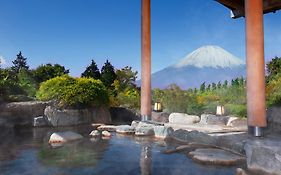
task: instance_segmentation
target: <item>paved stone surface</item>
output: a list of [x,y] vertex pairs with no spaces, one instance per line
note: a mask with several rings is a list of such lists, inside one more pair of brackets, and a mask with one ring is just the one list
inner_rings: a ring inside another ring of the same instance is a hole
[[179,129],[183,129],[189,131],[197,130],[198,131],[206,133],[219,133],[234,132],[243,131],[247,131],[247,126],[239,127],[231,127],[223,125],[209,125],[197,123],[195,124],[181,124],[165,123],[164,126],[171,127],[175,130]]
[[245,159],[244,157],[240,156],[224,150],[213,148],[202,149],[200,148],[201,149],[196,149],[196,150],[189,153],[188,155],[192,157],[192,159],[196,161],[197,162],[205,164],[224,165],[234,165],[242,163]]
[[98,127],[97,126],[97,130],[105,131],[106,129],[106,131],[115,132],[116,130],[116,126],[112,125],[102,125]]

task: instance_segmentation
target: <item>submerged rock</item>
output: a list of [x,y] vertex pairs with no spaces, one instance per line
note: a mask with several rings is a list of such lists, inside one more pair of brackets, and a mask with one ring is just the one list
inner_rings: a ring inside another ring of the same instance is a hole
[[240,156],[224,150],[213,148],[203,149],[199,148],[201,149],[196,149],[196,150],[189,153],[188,155],[192,157],[191,158],[197,162],[204,164],[221,165],[236,165],[241,163],[246,160],[245,159],[244,157]]
[[190,115],[183,113],[171,113],[169,117],[169,123],[182,124],[191,124],[196,123],[200,121],[200,117],[195,115]]
[[135,132],[135,127],[128,125],[121,125],[116,127],[116,132],[122,134],[134,134]]
[[77,133],[71,131],[68,131],[64,132],[56,132],[51,135],[49,141],[49,143],[67,142],[70,141],[81,139],[83,138],[83,136]]
[[94,130],[88,135],[95,137],[97,137],[101,135],[100,131],[96,130]]

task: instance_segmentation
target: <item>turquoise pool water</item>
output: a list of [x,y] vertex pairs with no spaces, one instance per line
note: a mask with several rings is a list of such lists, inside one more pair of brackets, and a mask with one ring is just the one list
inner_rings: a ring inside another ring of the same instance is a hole
[[[15,174],[26,175],[80,175],[87,174],[85,175],[99,174],[103,175],[112,174],[120,175],[124,174],[133,175],[164,174],[179,175],[183,174],[194,175],[227,175],[235,174],[236,167],[230,167],[210,166],[202,165],[195,163],[183,153],[167,154],[162,153],[164,149],[175,147],[176,144],[150,138],[119,135],[114,133],[112,139],[93,139],[88,136],[92,128],[87,126],[76,128],[71,128],[51,129],[47,128],[25,129],[19,129],[1,138],[0,149],[0,175],[11,175]],[[50,134],[55,131],[62,131],[65,130],[71,130],[82,134],[85,138],[79,141],[68,143],[61,147],[53,148],[48,144],[48,139]]]

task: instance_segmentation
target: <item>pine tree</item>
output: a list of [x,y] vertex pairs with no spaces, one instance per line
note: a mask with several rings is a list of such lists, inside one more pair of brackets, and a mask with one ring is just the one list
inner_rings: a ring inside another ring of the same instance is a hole
[[212,90],[216,90],[216,88],[217,88],[215,83],[212,83]]
[[101,70],[101,80],[104,84],[107,87],[111,87],[112,84],[116,78],[116,74],[115,73],[114,68],[108,60],[107,59],[104,65]]
[[99,70],[94,60],[91,60],[91,63],[81,75],[81,77],[90,77],[96,79],[100,79],[101,77],[100,71]]
[[222,86],[220,80],[217,85],[217,88],[220,89],[221,87]]
[[223,88],[227,88],[228,84],[228,82],[229,81],[225,80],[223,86]]
[[26,62],[27,58],[24,58],[21,51],[20,51],[18,55],[17,54],[17,58],[13,61],[12,60],[13,66],[10,68],[13,68],[11,69],[17,73],[20,73],[18,72],[22,69],[28,70],[29,68],[29,67]]
[[200,88],[200,92],[205,92],[205,88],[206,88],[205,86],[205,82],[201,84]]
[[206,89],[206,91],[211,91],[211,85],[209,84]]

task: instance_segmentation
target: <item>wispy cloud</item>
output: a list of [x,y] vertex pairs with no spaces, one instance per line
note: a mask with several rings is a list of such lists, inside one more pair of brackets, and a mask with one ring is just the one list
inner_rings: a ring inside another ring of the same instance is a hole
[[0,65],[6,65],[6,61],[3,56],[0,55]]

